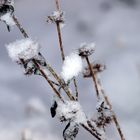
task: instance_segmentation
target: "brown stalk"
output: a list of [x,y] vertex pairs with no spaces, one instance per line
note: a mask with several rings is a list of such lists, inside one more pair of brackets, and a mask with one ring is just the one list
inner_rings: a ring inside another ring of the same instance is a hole
[[80,125],[84,128],[96,138],[96,139],[101,140],[102,140],[95,132],[84,124],[82,124]]
[[[40,67],[36,61],[37,60],[33,60],[33,62],[38,69],[42,75],[47,81],[53,90],[59,98],[63,101],[64,101],[61,96],[57,90],[54,86],[52,82],[50,81],[48,77]],[[22,34],[25,38],[29,38],[28,34],[26,32],[19,22],[17,18],[14,16],[13,15],[14,22],[15,20],[16,25]],[[22,59],[22,63],[25,63],[23,61]]]
[[[71,94],[68,88],[65,88],[67,87],[63,85],[62,82],[62,81],[52,68],[48,65],[47,66],[49,70],[52,74],[62,87],[67,94],[70,99],[73,100],[74,100],[74,98]],[[18,19],[14,16],[13,15],[14,22],[15,20],[16,25],[22,34],[25,38],[29,38],[28,34],[26,32],[19,22]],[[50,85],[52,87],[53,84],[52,83],[50,80],[49,82],[48,80],[49,85],[50,83],[51,82],[52,85]],[[47,76],[44,77],[47,81],[46,77]],[[45,74],[44,72],[43,76]],[[53,88],[54,90],[54,85]]]
[[[109,101],[109,100],[104,91],[101,87],[101,83],[99,79],[97,78],[96,74],[93,69],[93,64],[92,66],[89,60],[88,55],[86,58],[87,63],[89,67],[90,72],[95,86],[96,94],[98,99],[100,99],[100,93],[99,88],[100,87],[101,88],[101,92],[104,97],[105,101],[106,101],[107,105],[109,105],[112,115],[114,123],[115,123],[117,130],[120,136],[121,140],[125,140],[124,136],[121,129],[118,121],[114,111],[112,110],[112,106],[110,102]],[[98,86],[99,85],[99,87]]]
[[16,25],[24,37],[27,38],[29,37],[25,30],[24,29],[18,21],[18,20],[13,14],[13,19]]
[[97,82],[96,76],[92,67],[93,67],[91,64],[89,59],[87,55],[86,58],[86,60],[90,71],[91,73],[92,78],[94,83],[95,88],[97,97],[99,100],[100,96],[99,93],[100,95],[98,87]]
[[121,128],[116,115],[114,111],[112,110],[112,106],[108,98],[103,89],[101,85],[101,82],[99,78],[96,79],[98,79],[97,82],[101,89],[101,92],[107,104],[110,108],[110,112],[111,110],[113,120],[116,126],[116,128],[120,136],[121,140],[125,140],[124,136],[122,132]]
[[65,102],[64,101],[61,96],[60,94],[56,89],[51,81],[51,79],[50,81],[48,77],[40,67],[38,63],[37,64],[36,60],[32,59],[34,60],[32,60],[35,65],[38,69],[42,75],[47,81],[53,90],[56,94],[61,100],[61,101]]
[[[63,46],[62,37],[60,26],[59,20],[57,23],[56,21],[57,34],[58,34],[59,48],[60,48],[62,61],[66,60],[65,59],[65,55]],[[75,89],[76,95],[76,100],[78,100],[78,88],[77,83],[75,78],[74,77],[73,81]],[[58,11],[62,10],[60,8],[60,4],[59,0],[55,0],[56,6],[56,10]]]

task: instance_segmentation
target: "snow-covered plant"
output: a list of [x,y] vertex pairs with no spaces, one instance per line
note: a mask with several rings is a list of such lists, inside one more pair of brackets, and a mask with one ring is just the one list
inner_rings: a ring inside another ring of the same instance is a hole
[[[63,131],[64,140],[73,140],[77,135],[80,129],[80,125],[82,127],[98,140],[106,140],[105,132],[107,125],[114,121],[121,140],[125,140],[124,136],[121,129],[116,116],[113,110],[112,111],[112,106],[107,96],[102,88],[100,80],[98,74],[104,70],[105,66],[100,64],[95,64],[90,62],[90,57],[95,51],[95,43],[82,43],[77,51],[70,54],[69,56],[65,57],[62,38],[61,33],[61,24],[64,23],[64,12],[61,12],[59,1],[55,0],[56,4],[57,11],[53,12],[52,16],[48,16],[48,21],[56,24],[57,30],[60,50],[63,63],[62,66],[62,70],[60,74],[58,74],[41,53],[40,46],[37,42],[32,40],[28,35],[19,22],[17,18],[13,15],[14,9],[12,1],[3,1],[3,2],[0,6],[0,20],[4,21],[7,25],[8,29],[12,24],[8,17],[13,20],[15,24],[23,35],[24,39],[18,40],[6,46],[8,50],[8,53],[12,60],[23,67],[26,75],[39,75],[43,77],[47,81],[49,85],[52,89],[55,96],[53,103],[50,109],[51,115],[53,118],[56,117],[62,122],[68,123]],[[96,112],[97,115],[94,120],[88,117],[85,113],[79,101],[78,95],[80,94],[78,89],[76,77],[83,71],[83,66],[85,69],[83,73],[84,77],[88,78],[92,77],[97,97],[97,104],[98,104]],[[42,112],[45,110],[42,104],[36,100],[34,100],[29,102],[28,107],[29,112],[33,109],[37,112],[41,110]],[[71,85],[72,81],[74,84],[74,91],[72,90]],[[86,60],[86,66],[84,66],[85,63],[82,62]],[[65,94],[67,95],[62,94],[62,90]]]
[[83,43],[80,45],[79,51],[79,55],[83,57],[86,57],[92,55],[95,50],[95,43],[89,43],[91,44]]
[[61,75],[62,77],[65,81],[66,82],[67,82],[73,78],[79,75],[80,71],[81,73],[83,68],[83,63],[81,58],[77,53],[73,53],[71,54],[65,58],[64,62],[63,63]]
[[58,23],[62,26],[60,27],[64,27],[65,23],[65,17],[64,19],[65,12],[61,11],[55,11],[51,14],[53,15],[48,16],[47,21],[49,23],[56,23],[56,24]]
[[103,100],[100,101],[99,100],[96,107],[97,111],[97,120],[96,118],[95,122],[98,128],[99,127],[103,127],[105,129],[106,126],[111,123],[112,119],[112,115],[110,109],[110,107],[106,104],[107,103]]
[[25,61],[27,61],[31,59],[35,59],[37,58],[40,51],[40,45],[36,42],[28,38],[26,39],[24,39],[18,40],[14,42],[7,45],[8,53],[11,59],[16,62],[20,62],[22,58]]
[[1,2],[0,5],[0,21],[3,21],[7,26],[8,31],[10,31],[11,26],[15,25],[15,23],[13,19],[14,9],[14,1],[12,0],[5,0]]

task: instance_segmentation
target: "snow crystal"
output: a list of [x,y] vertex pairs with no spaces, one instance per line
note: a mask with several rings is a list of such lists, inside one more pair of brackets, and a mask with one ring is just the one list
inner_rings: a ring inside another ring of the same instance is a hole
[[56,112],[57,110],[57,115],[60,120],[62,121],[66,120],[64,121],[68,121],[68,120],[76,122],[77,124],[81,123],[85,123],[86,122],[86,118],[85,114],[82,109],[80,104],[76,101],[66,101],[65,103],[62,102],[58,102],[58,106]]
[[9,44],[10,45],[6,45],[8,52],[9,55],[13,61],[19,62],[21,60],[19,59],[27,60],[37,57],[40,49],[40,47],[38,43],[33,41],[30,39],[21,39],[23,40],[18,40],[14,42]]
[[11,13],[8,13],[4,14],[4,15],[0,17],[0,20],[4,22],[8,25],[10,26],[14,26],[15,24],[15,23],[12,17]]
[[84,57],[87,56],[91,55],[94,51],[95,49],[95,43],[91,43],[87,44],[88,43],[82,43],[80,46],[79,51],[79,55]]
[[75,53],[73,53],[71,54],[65,58],[65,60],[63,64],[62,69],[61,75],[62,77],[65,81],[66,82],[67,82],[73,78],[74,77],[78,76],[79,73],[82,72],[83,68],[83,65],[81,57],[77,54]]

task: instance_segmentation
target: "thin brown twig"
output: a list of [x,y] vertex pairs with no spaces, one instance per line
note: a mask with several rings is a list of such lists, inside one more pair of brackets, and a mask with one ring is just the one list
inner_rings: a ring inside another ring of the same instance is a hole
[[48,77],[40,67],[38,63],[37,64],[36,60],[32,59],[34,60],[32,60],[35,65],[38,69],[42,75],[47,81],[53,90],[62,101],[64,102],[64,101],[60,94],[56,89],[53,84],[51,80],[50,81]]
[[[74,98],[71,94],[68,88],[62,84],[62,81],[52,68],[51,69],[50,65],[47,65],[47,66],[49,70],[57,81],[59,82],[59,85],[60,83],[62,87],[67,94],[71,100],[74,100]],[[18,28],[22,34],[25,38],[29,38],[28,34],[26,32],[19,22],[17,18],[14,16],[13,17],[13,18]],[[46,77],[45,79],[47,80]],[[49,82],[50,82],[50,81],[49,80]],[[51,82],[51,84],[52,84],[52,83]]]
[[59,0],[55,0],[56,5],[56,9],[59,11],[60,11],[60,7]]
[[[125,140],[124,135],[122,131],[119,123],[117,117],[115,113],[112,109],[112,106],[106,94],[105,93],[105,92],[102,87],[101,84],[101,82],[99,78],[97,78],[97,82],[101,89],[101,92],[107,104],[110,108],[110,112],[111,110],[113,120],[116,126],[116,128],[120,136],[121,140]],[[97,77],[97,76],[96,75],[96,77]]]
[[100,96],[99,93],[100,95],[97,83],[97,81],[94,71],[92,67],[93,67],[91,64],[89,59],[87,55],[86,58],[86,60],[90,71],[92,76],[93,82],[95,87],[96,93],[98,100],[100,97]]
[[59,46],[61,53],[62,61],[66,60],[65,59],[64,50],[62,42],[62,37],[61,33],[60,26],[59,22],[56,22],[57,32],[58,34]]
[[13,14],[13,19],[16,25],[24,37],[27,38],[29,37],[25,30],[24,29],[18,21],[18,20]]
[[95,132],[84,124],[82,124],[80,125],[84,128],[96,138],[96,139],[101,140],[102,140]]
[[[56,22],[57,31],[59,44],[59,49],[60,47],[62,61],[66,60],[65,59],[65,55],[63,46],[62,37],[60,26],[60,23],[58,22]],[[73,81],[75,89],[76,95],[76,100],[78,100],[78,88],[76,80],[76,78],[74,78]],[[60,4],[59,0],[55,0],[56,6],[56,10],[58,11],[62,10],[60,8]]]
[[75,99],[72,95],[69,89],[64,81],[62,81],[54,70],[47,62],[46,65],[47,68],[58,82],[62,88],[66,93],[67,95],[71,100],[75,100]]
[[[93,69],[93,65],[91,65],[91,64],[88,57],[86,57],[87,64],[88,64],[91,75],[92,76],[95,87],[97,98],[100,99],[100,92],[102,94],[107,104],[108,105],[109,105],[112,115],[114,123],[115,123],[117,130],[120,136],[121,140],[125,140],[125,139],[120,126],[114,111],[112,110],[112,106],[110,102],[109,101],[109,100],[104,91],[101,87],[101,83],[99,79],[97,78],[96,74]],[[101,90],[99,90],[99,88],[100,86]]]

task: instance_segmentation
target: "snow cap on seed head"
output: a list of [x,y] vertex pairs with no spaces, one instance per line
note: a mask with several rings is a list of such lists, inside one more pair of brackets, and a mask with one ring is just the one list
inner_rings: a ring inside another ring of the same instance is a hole
[[79,54],[79,56],[84,57],[92,55],[95,50],[95,43],[88,43],[90,44],[85,43],[81,43],[79,50],[78,48]]
[[13,61],[18,62],[22,59],[26,61],[27,60],[29,60],[37,57],[40,50],[40,45],[36,42],[28,38],[26,39],[24,39],[18,40],[14,42],[7,45],[6,45],[8,52],[8,53],[10,57]]

